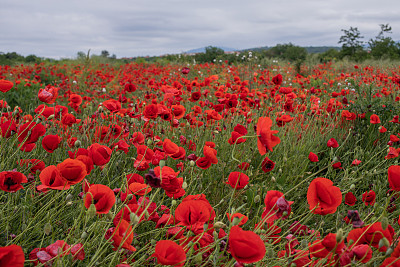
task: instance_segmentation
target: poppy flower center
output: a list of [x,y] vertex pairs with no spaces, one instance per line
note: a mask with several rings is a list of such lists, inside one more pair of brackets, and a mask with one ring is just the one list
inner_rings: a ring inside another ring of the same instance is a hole
[[6,185],[8,190],[10,190],[11,187],[17,184],[12,177],[7,177],[4,182],[4,185]]

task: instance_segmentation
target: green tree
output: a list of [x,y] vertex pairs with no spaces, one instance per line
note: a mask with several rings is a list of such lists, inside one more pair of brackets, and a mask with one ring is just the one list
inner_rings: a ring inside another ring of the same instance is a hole
[[400,56],[400,50],[398,45],[391,37],[387,36],[384,35],[388,34],[392,34],[391,33],[392,28],[387,24],[380,24],[381,31],[379,33],[375,38],[376,39],[370,39],[369,43],[370,53],[372,57],[378,59],[383,58],[398,59]]
[[341,56],[344,57],[348,56],[349,57],[353,59],[359,59],[364,52],[363,47],[363,41],[360,39],[364,38],[361,34],[357,27],[354,28],[352,27],[349,28],[351,29],[347,30],[342,29],[341,31],[343,31],[344,35],[340,37],[339,44],[342,44]]
[[205,53],[200,53],[195,56],[196,61],[200,63],[211,62],[212,62],[216,59],[223,56],[224,54],[224,50],[220,48],[212,46],[209,46],[205,48]]
[[109,53],[107,50],[102,50],[101,52],[101,56],[104,57],[109,57],[110,54]]

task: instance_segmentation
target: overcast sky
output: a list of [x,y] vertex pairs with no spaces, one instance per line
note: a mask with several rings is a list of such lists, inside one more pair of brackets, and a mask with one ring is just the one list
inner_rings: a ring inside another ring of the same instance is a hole
[[91,53],[98,54],[105,49],[118,57],[125,57],[170,54],[175,54],[209,45],[229,47],[239,49],[263,46],[272,46],[289,42],[303,46],[338,46],[338,40],[342,34],[341,29],[348,29],[352,26],[358,28],[367,41],[377,35],[380,29],[379,24],[390,24],[393,33],[391,37],[395,40],[400,40],[400,0],[330,0],[231,0],[227,1],[209,0],[130,0],[0,0],[0,52],[16,52],[23,55],[33,54],[40,56],[57,58],[64,57],[74,58],[79,50],[86,52],[91,48]]

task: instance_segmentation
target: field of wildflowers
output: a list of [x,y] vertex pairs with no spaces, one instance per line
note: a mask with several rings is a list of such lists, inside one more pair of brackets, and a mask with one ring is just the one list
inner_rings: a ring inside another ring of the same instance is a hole
[[399,67],[372,65],[334,65],[330,63],[303,67],[301,76],[292,65],[275,62],[267,66],[248,64],[229,65],[225,63],[188,65],[178,64],[128,64],[119,66],[108,64],[46,64],[7,66],[0,67],[0,111],[0,266],[237,266],[350,266],[366,264],[373,266],[400,266],[399,217],[400,166],[398,160],[400,149],[400,71]]

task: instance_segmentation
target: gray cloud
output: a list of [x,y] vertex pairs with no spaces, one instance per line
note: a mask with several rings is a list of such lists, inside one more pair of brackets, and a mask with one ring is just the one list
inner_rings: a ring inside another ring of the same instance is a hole
[[393,29],[392,39],[400,41],[400,18],[396,13],[400,6],[398,0],[367,1],[355,0],[341,0],[331,1],[309,0],[298,1],[294,0],[249,0],[245,2],[237,0],[228,1],[208,0],[199,1],[189,0],[116,0],[112,1],[100,0],[72,0],[68,1],[50,0],[1,0],[0,19],[0,51],[5,52],[15,51],[24,55],[32,54],[49,57],[74,57],[79,50],[85,52],[89,49],[96,54],[105,49],[119,57],[130,56],[158,55],[168,53],[178,53],[195,48],[211,45],[231,47],[239,49],[291,42],[300,45],[336,45],[343,32],[339,30],[357,26],[366,41],[376,36],[379,31],[379,24],[389,23]]

